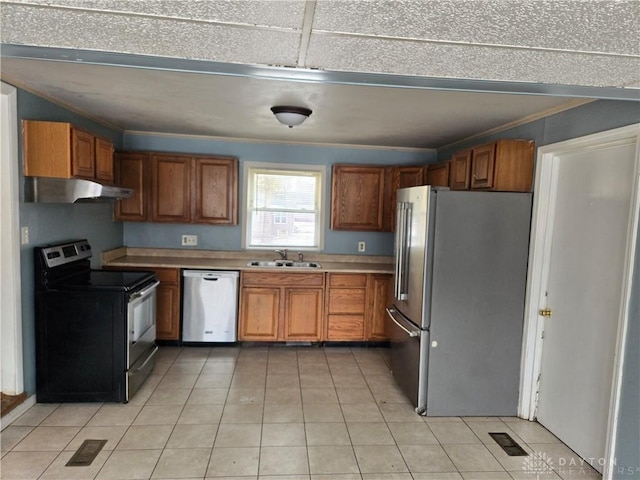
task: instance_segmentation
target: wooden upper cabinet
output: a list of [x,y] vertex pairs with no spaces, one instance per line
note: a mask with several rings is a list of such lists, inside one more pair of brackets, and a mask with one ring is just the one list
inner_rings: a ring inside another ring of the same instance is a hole
[[187,223],[191,221],[191,210],[192,206],[191,199],[191,190],[192,162],[190,156],[152,155],[151,210],[151,218],[153,222]]
[[150,164],[149,155],[142,153],[121,153],[116,155],[115,164],[115,170],[116,182],[119,186],[133,189],[133,195],[129,198],[119,200],[115,202],[115,216],[116,220],[127,221],[147,221],[149,217],[149,183]]
[[470,186],[470,179],[472,150],[463,150],[465,151],[456,152],[450,161],[449,185],[452,190],[468,190]]
[[114,156],[114,149],[112,143],[100,137],[95,137],[95,178],[106,183],[113,183],[115,179]]
[[449,186],[450,166],[450,161],[445,161],[429,165],[427,168],[426,177],[426,184],[433,186],[440,186],[445,187]]
[[338,230],[369,231],[383,231],[384,208],[385,167],[371,166],[360,166],[335,164],[332,169],[331,214],[331,229]]
[[95,137],[87,132],[74,128],[71,129],[72,141],[72,154],[71,158],[72,172],[72,176],[90,179],[95,179]]
[[79,178],[93,180],[97,180],[108,183],[113,182],[113,145],[107,140],[99,138],[66,122],[56,122],[23,120],[24,162],[24,176],[30,176],[64,178]]
[[238,209],[237,200],[238,166],[238,161],[234,158],[224,158],[196,158],[195,163],[195,210],[193,220],[197,223],[220,224],[237,224]]
[[416,186],[423,185],[425,182],[425,174],[426,166],[404,166],[402,167],[394,167],[394,171],[393,175],[394,179],[394,185],[395,189]]
[[[426,166],[399,166],[397,167],[391,167],[390,175],[391,189],[385,190],[385,206],[384,231],[394,231],[396,218],[396,193],[398,189],[403,188],[424,185],[425,181]],[[389,182],[389,176],[388,174],[385,181]]]
[[133,197],[119,202],[116,206],[116,219],[128,221],[145,221],[175,223],[237,224],[238,212],[238,159],[230,157],[211,157],[150,152],[126,152],[117,154],[117,185],[135,189]]
[[471,175],[471,189],[480,189],[496,191],[516,191],[527,192],[531,190],[533,177],[533,164],[534,142],[527,140],[498,140],[498,141],[472,148]]

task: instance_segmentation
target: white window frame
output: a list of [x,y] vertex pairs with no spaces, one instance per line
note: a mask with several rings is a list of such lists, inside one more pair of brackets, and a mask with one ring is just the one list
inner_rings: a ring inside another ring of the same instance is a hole
[[[242,224],[242,248],[249,250],[272,250],[280,248],[294,248],[298,251],[324,251],[326,204],[326,166],[322,165],[313,165],[264,162],[246,161],[243,164],[243,184],[244,192],[242,202],[242,210],[244,217]],[[317,194],[317,200],[319,207],[317,230],[317,246],[309,247],[293,247],[284,245],[280,246],[250,246],[248,241],[249,223],[251,216],[249,209],[249,197],[250,193],[249,184],[249,175],[251,169],[267,170],[296,171],[312,172],[320,174],[320,183]]]

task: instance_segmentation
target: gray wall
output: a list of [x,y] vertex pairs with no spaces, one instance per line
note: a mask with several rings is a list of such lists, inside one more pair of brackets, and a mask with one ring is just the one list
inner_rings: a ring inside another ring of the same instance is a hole
[[[486,138],[438,151],[438,160],[448,160],[453,152],[471,146],[501,138],[519,138],[535,140],[537,147],[620,127],[640,122],[640,104],[636,102],[610,101],[597,101],[538,120]],[[618,464],[614,474],[614,479],[640,479],[640,249],[640,239],[636,249],[635,270],[627,337],[623,371],[620,412],[618,423],[617,446],[614,455]]]
[[[87,238],[95,252],[92,262],[92,267],[97,268],[100,263],[99,252],[122,245],[122,223],[112,221],[112,204],[45,204],[24,202],[24,177],[20,173],[20,202],[19,206],[20,226],[29,228],[30,243],[21,247],[22,322],[24,381],[25,389],[28,394],[35,394],[35,336],[33,266],[33,247],[53,242],[76,238]],[[18,89],[17,100],[18,122],[25,119],[69,122],[92,133],[111,139],[117,149],[121,146],[121,133],[106,128],[23,90]],[[19,168],[22,173],[22,135],[20,122],[19,125]]]
[[[241,175],[244,161],[324,165],[327,169],[325,191],[326,197],[324,253],[339,254],[357,254],[357,241],[366,241],[366,255],[393,255],[393,237],[391,233],[333,231],[329,229],[329,215],[331,164],[338,163],[385,165],[400,165],[423,164],[434,162],[436,158],[436,151],[375,149],[246,142],[231,142],[195,137],[182,137],[138,134],[124,134],[123,144],[124,150],[136,150],[228,155],[238,157],[240,164],[239,198],[244,198],[244,183]],[[198,249],[241,250],[243,211],[239,209],[239,224],[235,226],[220,226],[165,224],[126,222],[124,228],[124,244],[133,247],[181,248],[181,234],[198,234]]]

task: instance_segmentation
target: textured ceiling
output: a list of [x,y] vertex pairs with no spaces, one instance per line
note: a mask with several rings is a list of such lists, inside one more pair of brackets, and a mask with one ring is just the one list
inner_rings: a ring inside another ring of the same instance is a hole
[[[4,1],[0,5],[0,34],[3,45],[2,78],[127,130],[201,134],[267,140],[419,147],[434,147],[564,105],[574,98],[622,97],[637,100],[640,83],[640,4],[636,1],[512,1],[508,0],[380,1],[267,1],[56,0]],[[315,110],[310,120],[294,132],[282,131],[269,115],[267,108],[279,102],[293,102]],[[342,72],[358,74],[345,82],[301,81],[289,72]],[[81,56],[66,55],[65,61],[44,61],[47,49],[104,52],[104,60],[88,62]],[[216,64],[216,71],[192,73],[170,66],[170,58]],[[233,64],[257,68],[281,67],[274,79],[241,76]],[[441,79],[440,88],[400,88],[410,79]],[[6,54],[8,45],[39,47],[34,56]],[[166,67],[150,69],[145,58],[167,59]],[[488,92],[473,82],[497,82]],[[369,82],[377,74],[389,75],[384,82]],[[131,56],[125,63],[113,58],[116,53]],[[514,95],[534,92],[544,95]]]

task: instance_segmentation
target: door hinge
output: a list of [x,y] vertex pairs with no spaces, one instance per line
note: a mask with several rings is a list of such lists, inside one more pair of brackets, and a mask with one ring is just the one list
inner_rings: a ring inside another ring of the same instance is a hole
[[544,339],[544,331],[542,331],[541,334],[541,339]]

